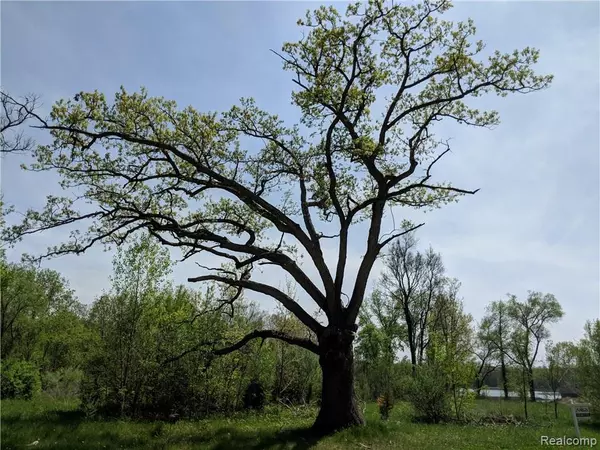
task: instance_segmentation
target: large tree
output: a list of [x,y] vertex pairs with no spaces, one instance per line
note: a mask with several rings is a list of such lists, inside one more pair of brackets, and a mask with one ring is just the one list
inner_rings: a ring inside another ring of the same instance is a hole
[[[484,51],[484,43],[476,40],[473,21],[453,23],[438,17],[452,6],[447,0],[405,5],[375,2],[351,4],[343,16],[333,7],[320,6],[298,22],[307,31],[299,42],[286,43],[278,54],[296,86],[291,98],[302,114],[301,126],[287,126],[276,116],[261,110],[253,100],[246,99],[223,114],[202,113],[191,107],[179,110],[173,101],[149,96],[145,89],[133,94],[121,89],[110,104],[101,92],[83,92],[55,104],[47,120],[28,109],[27,114],[52,136],[53,142],[30,152],[36,161],[28,170],[59,172],[64,190],[77,193],[66,197],[50,196],[43,211],[28,211],[23,222],[7,230],[6,238],[13,242],[25,235],[67,225],[78,227],[70,240],[52,248],[40,257],[84,252],[97,243],[120,244],[138,230],[146,229],[163,245],[180,248],[188,259],[205,252],[228,263],[193,278],[190,282],[215,281],[228,287],[233,298],[243,289],[275,298],[317,336],[316,342],[266,330],[256,331],[228,349],[236,349],[252,338],[277,338],[319,354],[323,377],[321,409],[314,427],[327,431],[364,422],[354,396],[352,347],[358,316],[373,265],[385,245],[415,226],[403,222],[401,227],[386,234],[382,227],[387,207],[432,208],[474,192],[433,178],[433,166],[450,151],[448,143],[435,135],[434,125],[443,120],[479,127],[490,127],[499,123],[497,112],[476,110],[468,101],[485,94],[529,93],[549,86],[552,76],[537,76],[532,69],[539,53],[530,47],[508,53]],[[315,319],[307,310],[275,286],[250,279],[250,272],[257,264],[274,266],[291,277],[324,314],[326,324]],[[350,292],[343,292],[351,227],[362,221],[367,221],[366,246]],[[337,262],[329,268],[324,256],[323,241],[332,238],[338,247]],[[306,254],[317,275],[313,276],[299,265],[296,251]],[[380,119],[372,116],[370,111],[383,109]],[[384,90],[392,95],[380,103]]]

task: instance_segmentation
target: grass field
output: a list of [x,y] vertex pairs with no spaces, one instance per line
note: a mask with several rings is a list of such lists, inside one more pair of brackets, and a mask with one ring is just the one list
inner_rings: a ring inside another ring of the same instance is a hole
[[[180,421],[174,424],[151,422],[85,420],[77,410],[77,400],[54,400],[44,397],[31,401],[9,400],[1,403],[1,450],[36,448],[34,449],[215,449],[386,449],[454,450],[488,449],[527,449],[540,448],[540,437],[544,435],[554,437],[575,436],[568,408],[560,404],[559,419],[554,421],[552,405],[536,404],[530,405],[530,421],[525,425],[464,425],[452,424],[430,425],[414,423],[409,406],[397,403],[388,422],[384,423],[379,419],[375,403],[368,405],[365,412],[368,424],[364,428],[347,430],[322,439],[312,438],[307,431],[317,412],[312,408],[270,408],[259,414],[237,414],[228,418],[214,418],[197,421]],[[521,404],[515,401],[491,400],[478,400],[475,413],[480,415],[497,413],[521,415]],[[589,426],[582,426],[582,437],[595,437],[600,443],[600,429]]]

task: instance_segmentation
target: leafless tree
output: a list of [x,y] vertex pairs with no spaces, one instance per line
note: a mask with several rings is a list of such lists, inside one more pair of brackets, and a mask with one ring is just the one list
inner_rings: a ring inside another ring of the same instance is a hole
[[382,287],[385,295],[398,305],[401,312],[406,331],[405,343],[409,351],[414,374],[416,365],[422,363],[428,343],[428,326],[434,305],[441,292],[444,281],[444,267],[440,255],[435,253],[430,247],[424,255],[416,250],[417,240],[413,233],[407,233],[392,244],[385,260],[386,269],[382,276]]

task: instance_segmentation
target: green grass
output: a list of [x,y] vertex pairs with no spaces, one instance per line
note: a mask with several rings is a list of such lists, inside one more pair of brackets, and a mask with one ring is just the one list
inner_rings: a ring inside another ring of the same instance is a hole
[[[502,449],[527,449],[540,448],[540,436],[544,435],[556,437],[575,436],[568,408],[560,404],[559,419],[554,421],[552,405],[536,404],[530,405],[530,422],[526,425],[497,425],[491,426],[450,424],[432,425],[413,423],[410,406],[397,403],[388,422],[380,422],[375,404],[368,405],[365,412],[368,426],[344,431],[319,440],[311,436],[308,431],[317,411],[311,408],[281,409],[270,408],[259,414],[236,414],[228,418],[223,417],[197,421],[181,421],[175,424],[152,422],[86,420],[77,410],[77,400],[55,400],[42,397],[31,401],[9,400],[2,402],[1,421],[2,450],[34,448],[39,449],[207,449],[218,450],[241,449],[405,449],[441,450]],[[497,400],[478,400],[475,410],[476,414],[491,414],[495,413],[523,415],[520,402]],[[582,437],[596,437],[600,443],[600,429],[583,426]],[[26,447],[35,441],[40,441],[36,446]]]

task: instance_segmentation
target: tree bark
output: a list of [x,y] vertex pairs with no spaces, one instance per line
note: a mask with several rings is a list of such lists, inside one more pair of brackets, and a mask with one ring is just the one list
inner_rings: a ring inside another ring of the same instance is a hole
[[417,362],[416,351],[415,347],[411,344],[410,347],[411,367],[411,372],[413,377],[417,376],[416,375],[416,370]]
[[506,365],[504,356],[502,353],[501,360],[501,371],[503,387],[504,395],[504,396],[507,401],[509,398],[509,393],[507,375]]
[[409,343],[409,348],[411,363],[411,371],[413,378],[416,374],[417,356],[417,351],[415,343],[414,328],[410,313],[410,312],[406,306],[404,309],[405,318],[407,326],[407,339]]
[[328,326],[319,337],[320,356],[319,360],[322,371],[322,392],[321,407],[313,428],[317,432],[326,434],[348,427],[365,424],[364,419],[357,403],[354,388],[354,370],[352,345],[354,338],[354,331],[346,330],[331,326]]
[[478,398],[481,397],[481,391],[483,386],[483,382],[480,377],[481,376],[478,376],[475,381],[476,383],[476,387],[475,392],[476,390],[476,395]]
[[533,376],[533,369],[529,367],[528,371],[529,381],[528,379],[529,384],[530,398],[532,402],[535,402],[536,400],[535,392],[535,388]]

